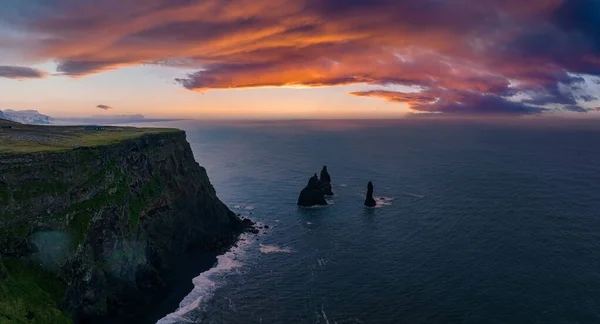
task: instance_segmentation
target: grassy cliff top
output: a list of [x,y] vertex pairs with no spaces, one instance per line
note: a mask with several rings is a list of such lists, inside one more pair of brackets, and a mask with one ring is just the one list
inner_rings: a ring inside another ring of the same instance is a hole
[[182,131],[177,129],[159,128],[112,127],[108,125],[101,130],[96,130],[83,126],[48,126],[26,125],[0,119],[0,154],[17,154],[68,150],[79,147],[88,147],[108,145],[117,143],[124,140],[136,138],[148,134],[174,133]]

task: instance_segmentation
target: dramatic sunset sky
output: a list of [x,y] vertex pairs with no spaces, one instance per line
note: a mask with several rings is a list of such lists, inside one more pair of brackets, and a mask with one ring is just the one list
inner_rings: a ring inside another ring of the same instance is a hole
[[535,114],[562,111],[590,116],[599,115],[600,99],[600,1],[590,0],[0,0],[0,109],[36,109],[53,116],[85,116],[107,114],[143,114],[156,117],[393,117],[412,112],[440,112],[446,114]]

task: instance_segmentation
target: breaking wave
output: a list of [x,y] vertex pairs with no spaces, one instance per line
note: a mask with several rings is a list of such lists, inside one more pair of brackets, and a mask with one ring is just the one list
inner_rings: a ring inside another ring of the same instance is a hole
[[260,248],[259,248],[261,253],[266,253],[264,254],[273,253],[293,253],[294,251],[288,248],[284,248],[273,245],[266,245],[260,244]]
[[194,319],[187,317],[190,315],[213,296],[215,291],[224,283],[224,279],[226,275],[241,268],[244,264],[245,254],[249,246],[253,243],[249,234],[243,234],[235,247],[232,248],[226,253],[217,257],[217,262],[211,269],[202,273],[193,279],[194,288],[181,302],[177,310],[158,321],[157,324],[195,323]]
[[375,197],[377,204],[374,208],[382,208],[387,206],[391,206],[393,203],[394,198],[388,197]]

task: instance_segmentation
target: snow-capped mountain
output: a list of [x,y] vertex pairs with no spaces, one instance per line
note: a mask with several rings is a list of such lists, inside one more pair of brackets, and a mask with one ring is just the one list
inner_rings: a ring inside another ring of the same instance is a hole
[[44,125],[47,124],[51,124],[53,118],[49,116],[41,114],[36,110],[25,110],[17,111],[10,109],[6,109],[8,110],[0,111],[0,118],[1,118],[25,124],[40,124]]

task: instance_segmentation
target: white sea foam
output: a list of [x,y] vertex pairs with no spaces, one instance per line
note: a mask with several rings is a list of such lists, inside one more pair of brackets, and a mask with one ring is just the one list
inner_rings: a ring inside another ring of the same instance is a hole
[[393,203],[394,198],[388,197],[375,197],[375,198],[377,205],[373,208],[381,208],[392,205]]
[[311,225],[314,223],[307,221],[306,223],[307,225]]
[[288,248],[284,248],[273,245],[266,245],[260,244],[260,248],[259,248],[261,253],[269,254],[270,253],[293,253],[294,251]]
[[417,198],[422,199],[426,196],[422,195],[406,192],[405,195]]
[[255,206],[253,205],[248,205],[241,203],[243,204],[237,204],[232,206],[231,208],[237,210],[246,210],[250,211],[255,209]]
[[321,310],[323,318],[324,319],[326,324],[330,324],[330,323],[326,314],[323,308],[323,307],[322,305]]
[[193,279],[194,288],[180,303],[179,308],[174,312],[166,316],[157,322],[157,324],[195,323],[195,322],[186,317],[190,313],[212,297],[214,293],[223,283],[223,279],[227,274],[237,270],[243,266],[244,255],[246,250],[253,242],[250,238],[250,234],[243,234],[235,247],[231,249],[226,253],[217,257],[217,263],[209,270],[201,274]]
[[328,260],[324,258],[320,258],[316,260],[318,261],[317,262],[320,267],[325,267],[327,265],[328,261]]
[[[299,208],[306,209],[316,209],[325,208],[328,206],[326,205],[317,205],[313,206],[299,206]],[[327,199],[328,204],[332,204],[334,203],[330,203]]]

